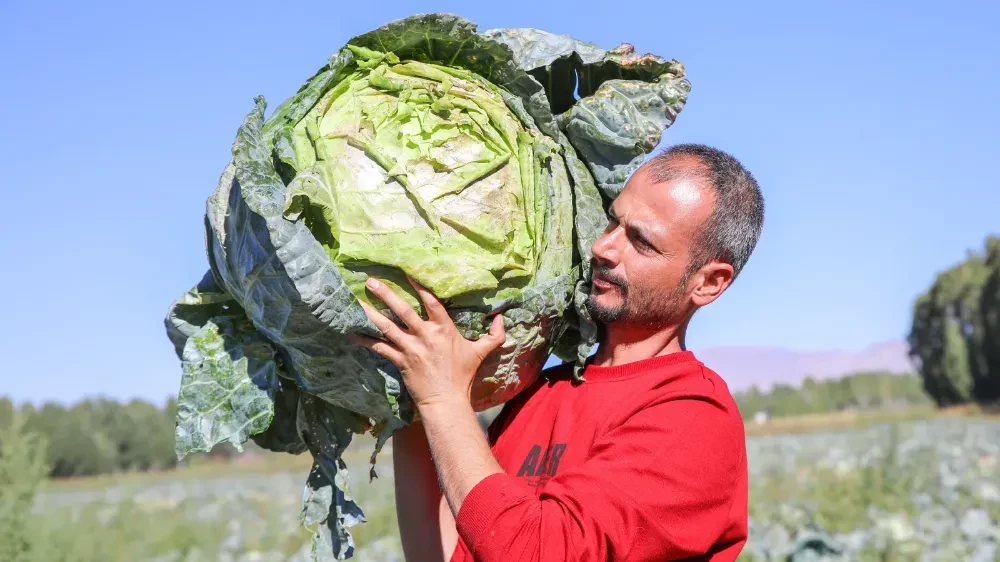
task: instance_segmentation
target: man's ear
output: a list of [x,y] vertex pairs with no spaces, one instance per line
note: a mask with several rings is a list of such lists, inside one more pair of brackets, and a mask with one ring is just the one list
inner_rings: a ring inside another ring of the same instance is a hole
[[732,282],[734,274],[733,268],[730,264],[713,261],[702,267],[695,276],[696,282],[691,295],[692,303],[698,308],[708,305],[719,297],[729,286]]

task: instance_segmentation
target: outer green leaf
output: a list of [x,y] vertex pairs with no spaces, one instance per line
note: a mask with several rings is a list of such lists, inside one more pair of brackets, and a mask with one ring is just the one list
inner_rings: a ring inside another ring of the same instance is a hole
[[343,560],[353,555],[354,541],[347,529],[366,520],[364,513],[351,497],[349,490],[349,478],[346,465],[342,459],[342,454],[351,441],[352,432],[359,433],[364,430],[365,421],[350,412],[303,394],[298,410],[298,429],[315,460],[306,485],[302,511],[302,523],[307,526],[319,525],[314,537],[312,551],[314,559],[321,561],[330,559]]
[[210,272],[207,272],[199,283],[171,305],[164,322],[168,336],[174,346],[178,359],[182,356],[183,350],[188,339],[206,324],[208,320],[214,317],[228,314],[231,309],[233,314],[239,316],[242,311],[235,299],[226,293],[218,286]]
[[273,394],[273,405],[274,413],[272,421],[265,431],[251,436],[252,441],[263,449],[297,455],[305,452],[307,448],[298,430],[297,419],[300,394],[293,380],[285,378],[279,362],[278,379],[280,386]]
[[560,134],[560,142],[564,147],[569,170],[573,180],[575,239],[577,252],[581,269],[581,275],[574,288],[572,314],[563,319],[573,327],[567,330],[559,339],[555,352],[561,359],[574,362],[574,378],[579,381],[583,380],[582,373],[588,357],[598,340],[598,329],[596,324],[590,317],[586,304],[591,288],[591,274],[592,246],[606,229],[608,222],[607,214],[604,209],[600,194],[585,164],[579,159],[565,135]]
[[500,28],[485,31],[483,35],[508,46],[512,51],[517,64],[536,79],[544,88],[550,107],[549,111],[554,114],[562,113],[576,101],[577,68],[584,64],[591,64],[603,61],[606,51],[594,44],[577,40],[569,36],[550,33],[532,28]]
[[559,116],[559,123],[592,172],[605,196],[612,199],[618,195],[629,177],[643,162],[646,156],[655,148],[662,138],[662,130],[672,124],[677,114],[686,102],[689,86],[687,80],[667,73],[656,84],[632,80],[610,80],[601,84],[593,95],[583,98],[567,112]]
[[355,543],[348,529],[367,520],[362,511],[349,495],[346,478],[347,472],[346,465],[340,460],[338,469],[333,480],[316,464],[311,471],[304,494],[302,520],[305,525],[317,527],[312,543],[311,556],[318,562],[324,562],[330,560],[344,560],[353,557]]
[[183,350],[183,373],[178,402],[177,426],[175,432],[177,457],[181,459],[191,451],[210,451],[216,444],[227,441],[240,451],[244,442],[251,436],[267,429],[273,416],[273,404],[269,391],[277,385],[277,374],[273,348],[246,321],[230,316],[219,316],[209,320],[187,340]]
[[511,49],[519,64],[543,85],[559,124],[590,170],[605,196],[610,199],[616,197],[629,177],[661,140],[663,130],[670,126],[684,106],[690,91],[690,83],[685,77],[683,65],[651,54],[638,55],[631,44],[625,43],[605,52],[593,44],[531,28],[505,28],[486,31],[485,35],[505,44]]
[[199,283],[172,305],[165,321],[167,332],[182,363],[184,374],[179,398],[176,437],[177,455],[182,458],[191,451],[207,451],[220,442],[229,441],[240,450],[249,436],[268,444],[268,448],[296,453],[304,449],[295,433],[281,433],[282,421],[287,418],[279,406],[278,423],[270,423],[274,410],[271,403],[273,398],[280,398],[295,390],[279,383],[281,371],[275,349],[268,340],[255,330],[238,303],[218,286],[211,272],[207,272]]
[[559,59],[576,55],[581,63],[589,65],[601,62],[605,59],[606,51],[594,43],[578,40],[568,35],[556,34],[533,28],[497,28],[484,31],[483,35],[508,46],[512,51],[516,62],[522,69],[531,70],[548,67]]
[[[172,305],[165,322],[168,336],[174,344],[178,357],[184,359],[184,349],[191,336],[203,329],[212,318],[229,317],[261,346],[272,346],[247,320],[245,312],[232,297],[220,288],[209,270],[204,276],[200,283]],[[278,375],[265,389],[273,402],[273,417],[270,424],[263,431],[249,435],[258,446],[272,451],[299,454],[305,451],[305,446],[298,434],[295,426],[298,392],[294,380],[288,380],[289,374],[281,365],[282,361],[272,347],[268,352],[274,356],[275,368]],[[208,415],[209,419],[204,419],[196,412],[188,412],[186,424],[191,427],[205,427],[213,424],[217,411],[213,410]],[[194,368],[185,360],[182,364],[187,368]],[[238,438],[241,445],[246,438]]]

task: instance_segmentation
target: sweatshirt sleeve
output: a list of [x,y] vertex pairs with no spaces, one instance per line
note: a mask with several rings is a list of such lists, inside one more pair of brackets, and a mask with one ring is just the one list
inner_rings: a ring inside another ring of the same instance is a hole
[[588,461],[551,479],[539,496],[519,480],[505,474],[492,475],[479,482],[466,497],[455,520],[463,545],[477,562],[572,560],[583,561],[681,559],[705,553],[725,533],[740,478],[745,478],[745,450],[742,422],[719,403],[706,398],[684,398],[647,405],[618,426],[609,428],[595,441]]

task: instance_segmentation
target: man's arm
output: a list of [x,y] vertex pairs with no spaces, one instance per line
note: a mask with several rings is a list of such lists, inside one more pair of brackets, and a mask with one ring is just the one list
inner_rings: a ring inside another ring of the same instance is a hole
[[451,511],[446,508],[444,498],[438,484],[437,476],[424,429],[422,423],[418,421],[394,433],[392,451],[397,518],[404,557],[407,561],[430,561],[445,562],[449,560],[457,542],[457,532]]
[[442,401],[426,406],[420,410],[429,447],[447,501],[453,515],[458,513],[465,498],[475,485],[487,477],[496,474],[505,474],[493,455],[473,409],[468,400],[455,400],[454,402]]

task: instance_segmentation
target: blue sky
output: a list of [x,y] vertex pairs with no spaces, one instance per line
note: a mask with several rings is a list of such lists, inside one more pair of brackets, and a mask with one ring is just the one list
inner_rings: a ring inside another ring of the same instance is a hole
[[1000,12],[995,3],[739,2],[564,3],[569,9],[539,2],[274,2],[44,3],[9,0],[0,5],[2,196],[0,228],[4,322],[0,323],[0,392],[21,400],[75,400],[85,395],[140,396],[160,400],[176,391],[181,370],[161,325],[167,306],[206,271],[202,225],[203,206],[228,158],[235,130],[259,93],[275,108],[351,36],[416,12],[445,11],[464,15],[482,27],[530,26],[573,35],[609,48],[621,42],[685,63],[693,87],[689,102],[663,143],[705,142],[733,152],[757,175],[766,196],[767,216],[762,239],[743,276],[721,300],[698,314],[689,337],[689,346],[762,345],[798,349],[857,348],[907,334],[912,302],[940,270],[960,260],[990,232],[1000,232],[1000,183],[995,175],[1000,125]]

